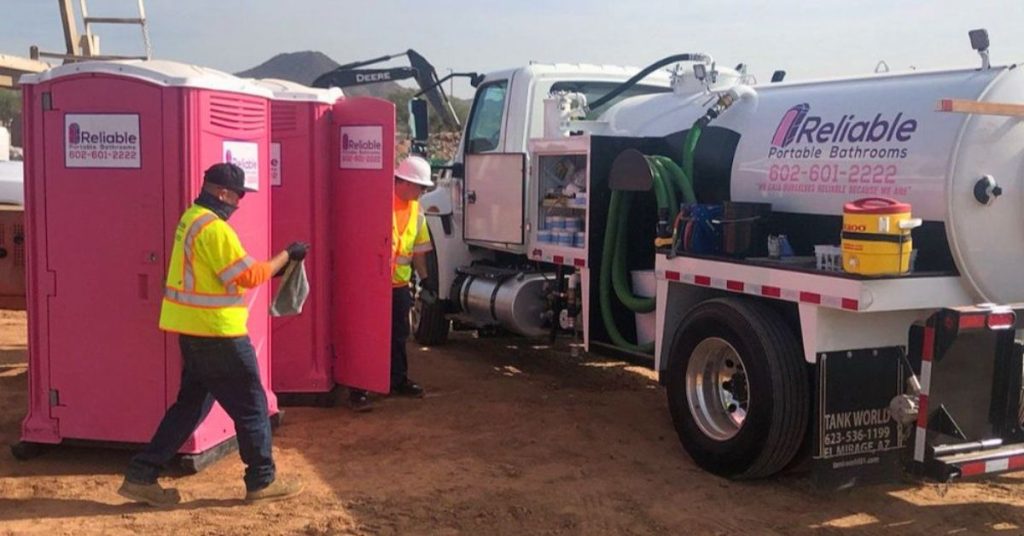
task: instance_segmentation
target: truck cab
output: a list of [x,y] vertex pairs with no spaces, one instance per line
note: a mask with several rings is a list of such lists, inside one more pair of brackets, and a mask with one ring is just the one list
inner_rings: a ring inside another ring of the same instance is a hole
[[[505,253],[524,256],[527,251],[527,226],[531,208],[525,200],[530,187],[528,140],[543,136],[544,100],[554,93],[578,93],[592,99],[605,94],[639,72],[638,68],[601,65],[537,63],[524,67],[493,72],[485,75],[477,87],[469,117],[454,161],[438,180],[436,189],[423,196],[422,202],[434,243],[432,270],[436,265],[436,277],[431,277],[441,300],[447,299],[458,268]],[[622,93],[610,104],[629,97],[670,91],[669,78],[666,73],[654,73]]]

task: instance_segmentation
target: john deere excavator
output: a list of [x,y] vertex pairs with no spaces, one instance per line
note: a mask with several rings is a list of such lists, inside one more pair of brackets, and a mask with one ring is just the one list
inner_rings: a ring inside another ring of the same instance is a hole
[[[448,130],[461,131],[461,125],[452,107],[449,97],[444,91],[442,83],[453,77],[468,77],[476,83],[480,77],[475,73],[452,73],[445,77],[439,79],[435,69],[422,55],[410,49],[403,52],[345,64],[319,76],[312,85],[319,88],[337,87],[342,89],[355,86],[414,78],[421,90],[415,97],[424,96],[433,108]],[[361,69],[361,67],[388,61],[401,56],[406,56],[411,66],[376,69]],[[417,106],[418,99],[414,99],[409,106]]]

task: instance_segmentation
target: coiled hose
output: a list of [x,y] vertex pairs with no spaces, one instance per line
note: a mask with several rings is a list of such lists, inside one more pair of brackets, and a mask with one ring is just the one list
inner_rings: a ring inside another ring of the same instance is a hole
[[[633,352],[653,353],[654,343],[639,344],[628,342],[619,330],[612,313],[612,293],[630,311],[640,314],[652,312],[656,306],[655,298],[638,296],[633,293],[627,277],[628,218],[634,193],[626,191],[612,191],[602,250],[599,286],[599,298],[602,321],[610,340],[616,347]],[[702,125],[695,122],[685,140],[681,167],[668,157],[659,155],[647,156],[652,179],[652,188],[657,202],[659,222],[674,222],[678,213],[680,196],[685,203],[697,203],[693,185],[693,153],[701,135]]]

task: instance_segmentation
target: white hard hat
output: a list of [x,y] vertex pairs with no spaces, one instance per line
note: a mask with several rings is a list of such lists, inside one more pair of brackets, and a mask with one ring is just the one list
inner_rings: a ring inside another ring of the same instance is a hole
[[409,156],[403,160],[395,170],[395,177],[426,187],[432,187],[431,174],[431,168],[429,163],[421,157],[417,156]]

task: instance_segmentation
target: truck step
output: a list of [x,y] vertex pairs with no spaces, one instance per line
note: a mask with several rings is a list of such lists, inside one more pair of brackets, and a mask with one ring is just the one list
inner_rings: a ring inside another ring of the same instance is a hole
[[988,450],[983,450],[966,453],[934,457],[934,463],[949,470],[948,474],[957,474],[961,477],[969,477],[983,474],[996,473],[1024,469],[1024,443],[1019,443]]

